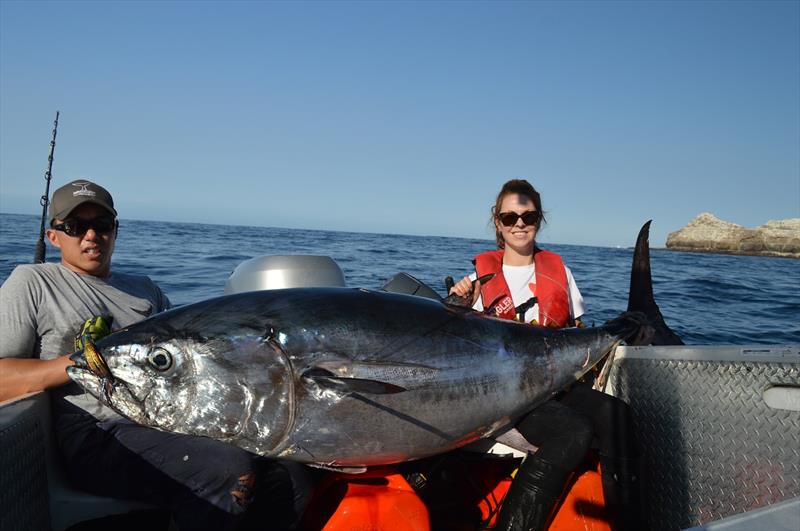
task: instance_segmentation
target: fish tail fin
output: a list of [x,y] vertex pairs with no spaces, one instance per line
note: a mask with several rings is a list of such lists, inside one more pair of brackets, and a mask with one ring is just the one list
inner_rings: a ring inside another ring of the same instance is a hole
[[613,327],[620,327],[622,322],[612,325],[616,320],[628,321],[633,326],[638,319],[631,319],[631,315],[639,313],[647,317],[646,328],[652,329],[648,331],[644,329],[634,333],[635,339],[628,338],[628,344],[679,345],[684,344],[678,335],[666,324],[659,308],[655,301],[653,293],[649,249],[649,230],[652,220],[648,220],[642,227],[638,235],[633,257],[631,272],[630,288],[627,312],[606,324]]

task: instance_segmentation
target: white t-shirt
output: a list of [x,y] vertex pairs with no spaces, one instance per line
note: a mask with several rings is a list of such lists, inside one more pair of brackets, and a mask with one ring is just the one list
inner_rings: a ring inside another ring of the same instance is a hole
[[[519,266],[502,265],[502,270],[511,294],[514,305],[517,307],[526,302],[535,295],[536,277],[534,264]],[[570,310],[570,319],[576,319],[583,315],[585,311],[583,299],[569,268],[565,266],[568,288],[568,294]],[[539,313],[539,307],[538,302],[526,312],[524,322],[530,322],[534,320],[540,322]],[[484,308],[480,297],[472,308],[481,312]],[[477,273],[472,273],[469,278],[474,281],[477,277]]]

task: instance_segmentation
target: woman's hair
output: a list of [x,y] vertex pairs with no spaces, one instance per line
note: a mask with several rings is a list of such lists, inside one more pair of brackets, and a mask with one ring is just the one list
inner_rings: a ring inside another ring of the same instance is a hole
[[497,196],[495,204],[491,210],[490,224],[495,227],[496,237],[496,241],[499,249],[504,249],[505,243],[501,232],[496,229],[495,222],[500,211],[502,202],[507,195],[512,194],[518,194],[528,197],[533,202],[536,209],[540,214],[539,221],[535,224],[538,232],[542,222],[546,222],[545,214],[542,208],[540,195],[532,185],[526,180],[518,179],[514,179],[506,182]]

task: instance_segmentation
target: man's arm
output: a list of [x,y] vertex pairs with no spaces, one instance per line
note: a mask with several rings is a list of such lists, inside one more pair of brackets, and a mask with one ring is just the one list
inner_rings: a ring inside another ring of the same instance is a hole
[[40,391],[65,384],[70,382],[65,368],[72,364],[68,354],[51,360],[15,358],[6,358],[0,359],[0,401],[4,401],[33,392]]
[[49,360],[34,359],[36,340],[36,306],[40,293],[31,273],[23,268],[16,268],[0,288],[0,402],[26,394],[62,385],[69,381],[65,369],[71,362],[68,355]]

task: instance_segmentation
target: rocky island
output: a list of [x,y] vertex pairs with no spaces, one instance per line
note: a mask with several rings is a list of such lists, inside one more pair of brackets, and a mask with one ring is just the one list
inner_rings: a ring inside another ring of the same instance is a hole
[[800,258],[800,218],[772,221],[754,228],[748,228],[721,220],[710,213],[701,213],[683,228],[668,235],[666,243],[667,249],[680,251],[722,253],[735,254]]

